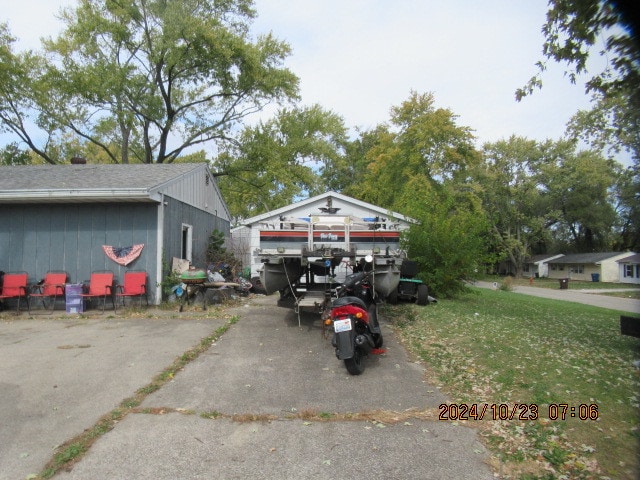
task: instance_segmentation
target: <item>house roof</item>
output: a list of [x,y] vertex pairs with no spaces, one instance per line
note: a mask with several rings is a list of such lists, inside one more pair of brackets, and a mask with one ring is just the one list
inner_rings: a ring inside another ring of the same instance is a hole
[[[614,259],[619,256],[624,255],[625,252],[599,252],[595,253],[568,254],[547,262],[550,264],[596,264],[610,259]],[[631,255],[633,253],[627,252]]]
[[619,263],[630,264],[640,264],[640,254],[632,254],[629,256],[616,261]]
[[180,164],[94,164],[68,165],[33,165],[0,167],[0,203],[31,203],[45,200],[49,202],[121,201],[159,201],[158,192],[184,175],[190,174],[195,170],[208,168],[204,163],[182,163]]
[[263,221],[272,217],[282,215],[296,208],[303,207],[307,205],[312,205],[322,200],[330,198],[340,199],[345,202],[353,204],[379,214],[391,216],[396,219],[411,223],[415,223],[415,220],[398,213],[373,205],[333,191],[330,191],[289,205],[244,220],[241,225],[251,225]]
[[542,262],[547,263],[552,260],[559,257],[564,256],[561,254],[538,254],[540,255],[536,255],[529,257],[525,258],[526,263],[534,264]]

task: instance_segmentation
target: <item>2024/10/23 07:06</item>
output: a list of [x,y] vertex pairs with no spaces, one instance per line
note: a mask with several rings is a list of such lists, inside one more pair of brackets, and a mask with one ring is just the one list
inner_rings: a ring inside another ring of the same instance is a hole
[[[535,420],[539,418],[541,407],[537,404],[477,404],[439,404],[439,420],[482,420],[486,417],[492,420]],[[577,418],[581,420],[598,420],[598,404],[581,404],[576,406],[561,403],[548,405],[548,420],[565,420],[571,418]]]

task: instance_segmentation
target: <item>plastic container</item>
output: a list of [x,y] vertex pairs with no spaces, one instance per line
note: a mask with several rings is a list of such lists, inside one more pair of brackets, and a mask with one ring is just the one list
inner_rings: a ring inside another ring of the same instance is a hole
[[83,292],[83,284],[68,284],[65,286],[66,308],[66,312],[74,314],[81,313],[85,312],[85,305],[84,298],[80,296]]

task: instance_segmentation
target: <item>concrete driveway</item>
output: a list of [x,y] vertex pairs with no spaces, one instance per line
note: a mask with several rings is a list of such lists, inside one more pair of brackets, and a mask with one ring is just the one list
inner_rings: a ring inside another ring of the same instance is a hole
[[[425,383],[423,366],[412,361],[382,319],[386,353],[368,358],[366,370],[362,376],[352,377],[335,357],[329,340],[323,337],[318,315],[301,314],[300,323],[292,310],[276,307],[276,297],[257,296],[226,312],[239,320],[215,343],[177,374],[171,382],[147,396],[137,413],[130,413],[109,432],[99,438],[73,468],[55,476],[64,479],[194,479],[198,478],[351,479],[371,477],[395,479],[493,479],[488,463],[489,456],[471,427],[436,421],[438,405],[447,399],[436,387]],[[174,359],[213,333],[226,319],[161,312],[156,319],[108,318],[108,314],[89,319],[30,319],[21,317],[0,322],[0,479],[23,479],[40,472],[58,445],[87,429],[172,363]]]

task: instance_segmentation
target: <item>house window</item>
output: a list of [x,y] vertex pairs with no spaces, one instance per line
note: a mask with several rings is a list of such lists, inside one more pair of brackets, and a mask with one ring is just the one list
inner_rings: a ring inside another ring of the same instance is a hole
[[584,265],[572,265],[570,269],[570,273],[582,274],[584,271]]
[[528,264],[524,264],[523,271],[525,273],[531,272],[530,271],[530,265]]
[[186,224],[182,224],[181,252],[181,258],[189,261],[190,263],[192,260],[192,234],[193,226]]
[[627,265],[629,264],[625,265],[624,273],[624,277],[629,277],[633,278],[633,265]]
[[635,265],[636,269],[635,267],[636,273],[636,278],[640,278],[640,264]]

